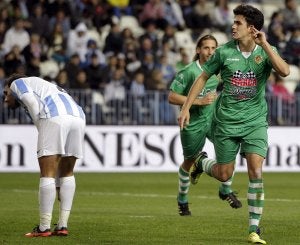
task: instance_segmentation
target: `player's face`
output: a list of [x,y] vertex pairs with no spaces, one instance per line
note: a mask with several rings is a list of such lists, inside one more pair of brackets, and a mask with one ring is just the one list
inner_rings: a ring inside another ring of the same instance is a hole
[[4,87],[4,93],[3,91],[4,97],[4,101],[7,105],[9,108],[14,109],[18,108],[20,104],[18,103],[12,93],[12,90],[7,86]]
[[247,24],[245,17],[241,15],[236,15],[234,18],[234,22],[232,26],[232,38],[236,40],[240,40],[246,37],[250,36],[251,31],[251,27]]
[[216,42],[213,40],[204,40],[202,43],[201,47],[199,47],[197,48],[197,52],[199,55],[200,59],[200,63],[202,63],[206,62],[209,58],[215,51],[215,50],[217,47]]

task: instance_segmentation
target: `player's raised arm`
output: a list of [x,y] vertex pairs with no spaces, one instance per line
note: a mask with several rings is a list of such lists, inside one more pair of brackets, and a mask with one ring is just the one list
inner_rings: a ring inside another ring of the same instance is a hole
[[278,53],[273,50],[271,46],[266,39],[266,36],[264,32],[260,31],[259,31],[253,27],[252,28],[252,35],[254,40],[256,44],[260,45],[268,55],[275,71],[281,76],[284,77],[288,76],[290,73],[289,65],[286,63]]
[[190,115],[189,114],[189,110],[193,103],[196,98],[202,89],[203,89],[206,82],[209,77],[208,76],[205,72],[202,72],[200,76],[196,79],[191,88],[188,95],[186,100],[183,105],[178,118],[178,123],[180,127],[180,129],[183,129],[185,125],[189,124],[189,119]]

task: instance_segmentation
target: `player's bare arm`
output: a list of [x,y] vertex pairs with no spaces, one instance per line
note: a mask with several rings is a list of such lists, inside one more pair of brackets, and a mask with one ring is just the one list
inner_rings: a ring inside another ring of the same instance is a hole
[[254,40],[256,44],[261,46],[265,51],[268,55],[272,63],[273,67],[278,74],[283,77],[285,77],[289,75],[290,73],[289,65],[273,50],[271,46],[266,39],[266,36],[264,32],[260,31],[259,31],[253,27],[252,28],[252,35]]
[[[197,105],[202,106],[211,104],[215,101],[217,97],[217,93],[215,92],[210,92],[205,95],[205,96],[198,98],[195,99],[193,103],[193,105]],[[169,104],[170,103],[176,105],[183,105],[187,98],[187,96],[181,95],[176,93],[172,91],[170,91],[168,97]]]

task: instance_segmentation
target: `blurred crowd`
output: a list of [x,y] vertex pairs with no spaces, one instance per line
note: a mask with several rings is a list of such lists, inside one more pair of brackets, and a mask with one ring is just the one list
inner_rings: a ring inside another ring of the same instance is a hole
[[[211,8],[213,1],[199,0],[5,0],[0,2],[0,82],[5,77],[15,72],[22,72],[29,76],[40,76],[55,82],[60,86],[66,89],[94,89],[103,94],[105,101],[122,100],[128,92],[139,98],[149,91],[157,90],[166,91],[176,72],[191,61],[193,54],[177,42],[176,32],[188,30],[193,41],[205,32],[216,31],[223,32],[230,39],[232,16],[228,0],[216,0]],[[300,67],[300,19],[296,0],[282,0],[282,8],[274,12],[265,31],[271,44],[277,47],[282,56],[291,64]],[[138,26],[122,25],[122,19],[127,16],[136,21]],[[261,1],[242,1],[247,2],[263,3]]]

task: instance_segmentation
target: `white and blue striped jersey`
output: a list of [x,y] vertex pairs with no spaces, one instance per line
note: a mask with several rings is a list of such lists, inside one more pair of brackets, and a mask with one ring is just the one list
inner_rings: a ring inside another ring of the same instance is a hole
[[[65,115],[71,115],[75,117],[80,117],[85,120],[85,115],[82,109],[66,91],[58,86],[38,77],[26,77],[14,80],[10,87],[13,92],[15,96],[21,103],[29,114],[33,120],[44,119]],[[29,98],[33,103],[28,104],[25,98]],[[28,108],[33,107],[35,108]]]

